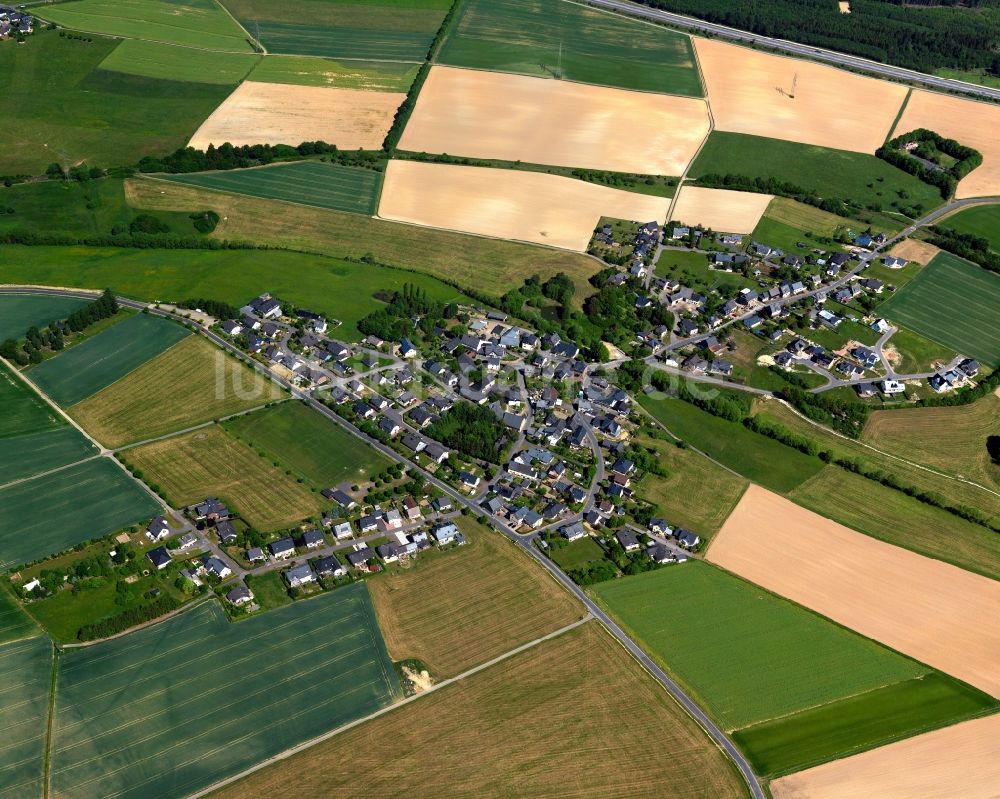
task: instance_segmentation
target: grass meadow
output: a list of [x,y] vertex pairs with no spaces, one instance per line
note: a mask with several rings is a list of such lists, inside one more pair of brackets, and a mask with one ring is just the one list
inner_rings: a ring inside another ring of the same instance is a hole
[[[186,795],[339,725],[379,709],[399,697],[400,688],[380,634],[365,586],[359,583],[231,625],[216,602],[208,602],[154,626],[90,647],[65,652],[60,666],[51,755],[52,791],[63,796],[114,796],[126,799],[156,795]],[[192,726],[191,718],[207,719],[210,723]],[[107,701],[111,694],[120,696],[123,701]]]
[[334,210],[369,215],[375,214],[382,181],[382,173],[372,170],[312,161],[302,161],[250,169],[165,176],[164,179],[183,184],[274,200],[280,200]]
[[557,549],[553,549],[548,553],[552,560],[564,570],[568,570],[583,567],[590,563],[605,559],[604,549],[590,536],[569,543]]
[[732,292],[741,288],[754,286],[755,282],[739,273],[729,273],[712,269],[706,256],[702,253],[692,251],[664,249],[655,263],[655,272],[657,276],[667,279],[675,279],[696,290],[707,292],[713,289]]
[[637,20],[604,12],[561,0],[466,0],[456,24],[452,26],[438,57],[441,64],[512,72],[548,78],[553,77],[600,85],[698,97],[703,93],[690,39],[685,35]]
[[990,248],[995,252],[1000,253],[1000,206],[994,205],[982,205],[965,209],[939,223],[943,227],[984,238],[990,242]]
[[904,327],[899,327],[889,340],[888,346],[896,350],[899,356],[899,361],[895,371],[901,374],[915,374],[931,371],[933,363],[949,363],[957,354],[955,349],[939,344]]
[[250,77],[254,81],[311,86],[397,92],[406,93],[411,86],[419,68],[418,64],[374,61],[340,61],[324,58],[268,55],[257,64]]
[[11,799],[44,795],[44,761],[49,710],[49,697],[53,652],[52,644],[43,636],[0,646],[0,668],[5,676],[4,687],[0,692],[0,726],[4,731],[3,761],[0,765],[0,798]]
[[88,300],[65,297],[37,295],[13,294],[0,294],[0,341],[9,338],[22,339],[30,326],[42,328],[54,321],[62,319],[74,311],[88,304]]
[[[311,796],[328,795],[352,799],[379,796],[553,797],[571,795],[577,799],[606,799],[610,797],[668,796],[677,799],[745,797],[747,789],[732,765],[697,725],[598,624],[591,622],[464,680],[313,747],[219,791],[218,799],[281,795],[295,791]],[[401,755],[385,758],[386,741]],[[450,741],[450,745],[428,745],[428,741]]]
[[99,69],[156,79],[215,84],[234,87],[248,76],[261,59],[259,55],[247,52],[220,52],[139,39],[125,39],[100,63]]
[[1000,276],[950,254],[941,253],[911,281],[879,307],[879,311],[892,321],[897,322],[932,340],[993,367],[1000,366]]
[[5,643],[12,641],[33,637],[39,634],[39,629],[24,612],[8,588],[4,585],[0,590],[0,642]]

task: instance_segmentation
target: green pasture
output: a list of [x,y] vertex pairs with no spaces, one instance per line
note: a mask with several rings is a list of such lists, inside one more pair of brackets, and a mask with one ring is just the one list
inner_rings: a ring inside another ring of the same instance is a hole
[[28,375],[50,398],[64,407],[72,405],[94,394],[132,371],[190,334],[189,330],[173,322],[147,314],[137,314],[69,349],[29,370]]
[[3,585],[0,589],[0,642],[6,642],[33,637],[39,635],[39,629],[23,611],[7,587]]
[[179,183],[268,199],[283,200],[328,209],[370,215],[375,214],[383,174],[372,170],[313,161],[300,161],[250,169],[163,176],[164,179]]
[[74,465],[54,473],[38,477],[0,489],[0,560],[7,566],[29,562],[67,549],[81,542],[102,536],[137,522],[150,519],[161,510],[160,506],[121,469],[109,460],[103,458]]
[[250,75],[250,79],[256,81],[311,86],[397,92],[404,93],[408,91],[419,69],[418,64],[374,61],[339,61],[326,58],[268,55],[261,60]]
[[988,240],[993,251],[1000,253],[1000,205],[987,205],[975,206],[962,210],[941,222],[940,226],[962,233],[976,236]]
[[5,677],[0,691],[0,726],[5,732],[2,746],[3,756],[0,760],[0,796],[4,799],[21,799],[46,795],[43,782],[53,650],[48,638],[38,637],[0,646],[0,669]]
[[66,424],[64,420],[30,388],[21,380],[4,366],[0,364],[0,408],[4,409],[0,417],[0,439],[49,431]]
[[[67,297],[0,293],[0,341],[8,338],[23,339],[28,328],[32,326],[43,328],[52,322],[64,318],[74,311],[88,304],[88,300]],[[2,195],[4,201],[11,197],[9,192]]]
[[976,359],[994,368],[1000,365],[1000,276],[948,253],[941,253],[910,282],[879,307],[879,313],[933,341]]
[[689,37],[652,24],[590,8],[563,0],[465,0],[458,20],[447,37],[437,60],[444,64],[566,79],[593,84],[697,97],[701,97],[703,92]]
[[73,427],[66,426],[59,429],[5,438],[0,438],[0,485],[25,478],[97,455],[97,448]]
[[60,666],[51,755],[51,790],[61,796],[113,796],[123,799],[151,796],[185,796],[342,724],[375,711],[400,697],[401,691],[379,629],[366,586],[356,584],[231,624],[216,602],[208,602],[154,626],[95,646],[66,652]]
[[243,80],[261,59],[257,54],[241,52],[219,52],[138,39],[125,39],[99,65],[99,69],[151,78],[176,81],[216,84],[234,87]]

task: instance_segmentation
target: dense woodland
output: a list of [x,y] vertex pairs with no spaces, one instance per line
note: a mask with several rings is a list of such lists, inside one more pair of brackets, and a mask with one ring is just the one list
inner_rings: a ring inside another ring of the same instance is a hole
[[851,14],[842,14],[833,0],[646,0],[637,0],[643,5],[685,14],[770,37],[782,38],[927,72],[946,67],[968,70],[983,69],[1000,77],[1000,0],[916,0],[851,0]]

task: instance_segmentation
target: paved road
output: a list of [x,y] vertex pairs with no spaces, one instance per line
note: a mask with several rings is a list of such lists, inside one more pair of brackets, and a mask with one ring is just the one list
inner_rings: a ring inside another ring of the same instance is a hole
[[740,43],[760,45],[775,50],[844,68],[870,73],[879,77],[902,81],[930,89],[960,93],[980,99],[1000,101],[1000,89],[976,85],[957,80],[938,77],[900,67],[885,64],[860,57],[797,43],[782,39],[768,37],[662,10],[650,8],[621,0],[584,0],[590,5],[634,16],[664,23],[696,32],[708,34]]

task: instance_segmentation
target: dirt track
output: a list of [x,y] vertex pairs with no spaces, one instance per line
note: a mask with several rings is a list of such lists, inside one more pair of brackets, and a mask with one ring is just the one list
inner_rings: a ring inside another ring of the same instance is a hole
[[680,192],[673,214],[673,218],[688,225],[699,225],[710,228],[718,232],[746,234],[751,233],[758,223],[773,198],[773,195],[689,186],[684,186]]

